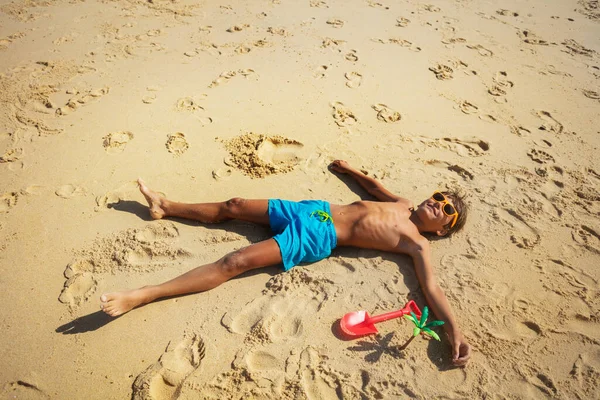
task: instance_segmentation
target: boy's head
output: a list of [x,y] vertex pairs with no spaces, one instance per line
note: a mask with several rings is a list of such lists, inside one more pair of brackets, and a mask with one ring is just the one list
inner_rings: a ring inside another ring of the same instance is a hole
[[423,224],[423,231],[433,233],[439,236],[449,236],[461,230],[465,224],[468,212],[468,208],[460,192],[453,190],[448,190],[441,192],[436,192],[428,199],[423,202],[417,207],[416,211],[419,218]]

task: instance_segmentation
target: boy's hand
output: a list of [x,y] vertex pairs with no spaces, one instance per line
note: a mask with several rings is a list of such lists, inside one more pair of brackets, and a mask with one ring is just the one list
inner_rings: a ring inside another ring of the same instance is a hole
[[334,160],[329,166],[331,170],[344,174],[348,173],[350,166],[346,161],[342,160]]
[[452,347],[452,361],[455,366],[462,366],[466,365],[471,355],[471,347],[462,335],[463,334],[459,334],[455,337],[450,336],[450,340]]

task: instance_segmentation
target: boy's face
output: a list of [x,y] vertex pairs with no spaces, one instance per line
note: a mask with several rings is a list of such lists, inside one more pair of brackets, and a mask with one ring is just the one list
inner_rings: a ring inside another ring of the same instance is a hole
[[[453,221],[455,217],[446,215],[443,210],[444,202],[439,202],[430,197],[430,198],[422,202],[415,210],[419,218],[423,223],[423,227],[425,231],[435,233],[439,236],[443,236],[447,233],[447,229],[445,227]],[[454,205],[450,196],[446,196],[448,203]]]

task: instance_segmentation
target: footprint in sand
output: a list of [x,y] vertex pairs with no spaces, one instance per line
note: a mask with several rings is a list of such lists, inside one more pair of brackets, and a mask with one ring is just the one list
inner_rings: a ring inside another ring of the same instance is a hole
[[381,39],[377,38],[373,38],[370,40],[377,43],[386,44],[396,44],[415,52],[420,52],[422,49],[411,42],[407,40],[399,38]]
[[302,160],[300,153],[304,145],[297,141],[280,136],[269,136],[261,134],[248,133],[243,135],[239,136],[225,142],[225,146],[230,154],[224,161],[226,165],[233,167],[254,178],[261,178],[272,174],[289,172]]
[[156,363],[150,366],[138,376],[136,378],[132,386],[133,390],[132,396],[132,400],[173,400],[178,398],[185,381],[200,365],[205,356],[205,346],[201,337],[196,334],[185,337],[178,344],[169,343],[165,352]]
[[101,196],[97,196],[95,200],[97,205],[94,209],[94,211],[98,212],[106,210],[113,207],[113,205],[118,203],[126,198],[126,193],[137,192],[138,186],[137,182],[131,181],[122,185],[118,188],[114,190],[108,192]]
[[389,9],[389,7],[379,2],[377,2],[373,0],[367,0],[367,2],[370,7],[377,8]]
[[344,45],[347,42],[343,40],[338,40],[330,38],[324,38],[322,42],[321,47],[323,48],[327,48],[331,47],[339,52],[341,52],[340,47]]
[[[302,351],[299,358],[298,373],[300,380],[300,384],[304,391],[306,396],[309,400],[324,399],[332,399],[341,397],[337,394],[342,391],[342,385],[348,388],[349,385],[344,385],[337,376],[329,376],[329,373],[322,365],[325,358],[315,349],[309,346]],[[364,396],[358,396],[358,392],[353,394],[358,398]]]
[[398,111],[393,110],[386,105],[381,103],[379,103],[372,106],[372,107],[377,113],[377,119],[383,122],[390,123],[396,122],[401,120],[401,115]]
[[199,123],[203,126],[205,126],[213,123],[213,119],[210,117],[198,117],[197,119]]
[[79,107],[88,103],[93,100],[97,99],[109,93],[110,89],[109,87],[104,87],[98,89],[81,92],[75,89],[67,90],[66,93],[76,95],[76,96],[68,100],[63,107],[57,108],[56,115],[62,116],[67,115],[79,108]]
[[493,78],[493,82],[498,86],[507,89],[513,88],[514,84],[512,81],[508,80],[508,76],[507,72],[503,71],[498,71]]
[[465,43],[466,41],[466,39],[459,37],[449,36],[451,37],[445,37],[440,41],[444,44],[448,44],[448,45],[452,44],[461,43]]
[[528,44],[535,45],[542,45],[547,46],[549,43],[545,40],[542,39],[536,35],[536,34],[529,30],[521,30],[523,31],[518,31],[517,34],[521,39],[523,42]]
[[519,213],[511,209],[503,209],[499,208],[494,211],[494,217],[500,220],[509,226],[510,240],[520,248],[529,249],[535,247],[540,242],[541,236],[537,229],[533,228]]
[[554,163],[555,161],[554,157],[548,153],[544,151],[536,149],[531,149],[527,154],[532,160],[536,162],[541,164],[550,163]]
[[362,74],[352,71],[353,72],[349,72],[345,73],[345,77],[347,81],[346,86],[350,88],[356,88],[361,86],[363,78]]
[[94,210],[97,212],[111,208],[114,204],[118,204],[122,200],[123,194],[113,192],[109,192],[102,196],[98,196],[96,199],[96,203],[97,205]]
[[189,50],[184,52],[183,54],[186,56],[191,58],[194,57],[198,56],[200,54],[200,50],[196,49],[192,49],[194,50]]
[[511,132],[514,134],[518,136],[527,136],[532,133],[531,132],[530,130],[522,126],[518,126],[515,125],[511,126],[510,125]]
[[574,228],[572,232],[572,237],[575,242],[593,252],[600,255],[600,235],[597,231],[590,227],[585,225],[581,225]]
[[316,79],[321,79],[326,77],[326,72],[329,68],[330,67],[326,65],[322,65],[318,67],[313,74],[313,77]]
[[239,32],[250,27],[250,25],[248,24],[242,24],[238,25],[235,25],[227,29],[226,31],[231,33],[238,32]]
[[81,196],[86,194],[86,189],[80,186],[71,184],[60,186],[55,192],[56,195],[62,198],[68,199],[77,196]]
[[396,21],[397,23],[397,25],[395,26],[402,27],[407,27],[410,22],[410,20],[404,17],[398,17]]
[[563,132],[563,125],[553,117],[549,112],[541,110],[535,113],[543,122],[539,129],[552,132],[559,134]]
[[462,178],[467,181],[474,179],[475,175],[466,169],[460,166],[455,164],[451,164],[445,161],[435,160],[424,161],[424,164],[433,166],[438,168],[442,168],[456,173]]
[[280,27],[269,27],[268,29],[267,27],[267,32],[274,35],[284,36],[289,36],[289,32],[285,29]]
[[432,12],[440,12],[441,10],[441,8],[437,6],[433,5],[422,5],[422,8],[427,11]]
[[37,195],[41,194],[43,189],[46,188],[42,185],[38,185],[34,184],[28,186],[24,189],[21,190],[21,194],[26,195]]
[[[191,97],[185,97],[177,100],[176,107],[178,111],[189,111],[204,110],[204,109],[199,103],[199,102]],[[205,94],[201,94],[202,99],[204,99],[208,96]]]
[[242,44],[237,47],[236,47],[234,51],[239,54],[246,54],[253,50],[252,49],[250,46]]
[[493,56],[494,53],[490,50],[486,48],[481,45],[477,44],[478,45],[467,45],[467,48],[475,50],[477,50],[480,55],[484,57],[489,57]]
[[277,141],[266,138],[260,142],[260,143],[256,149],[257,156],[262,160],[268,163],[276,165],[282,165],[297,164],[300,160],[298,153],[303,146],[301,143],[293,141]]
[[183,54],[189,57],[194,57],[203,52],[207,53],[211,56],[219,56],[223,53],[219,50],[219,46],[217,44],[209,42],[200,42],[198,47],[192,50],[187,51]]
[[284,362],[276,357],[270,353],[265,351],[257,350],[258,351],[253,351],[246,355],[246,361],[248,368],[251,372],[260,371],[266,371],[271,370],[280,371],[284,370]]
[[335,102],[331,104],[332,108],[332,114],[336,124],[341,127],[351,126],[357,123],[357,119],[353,112],[342,103],[340,102]]
[[267,336],[268,339],[283,340],[300,336],[304,330],[302,318],[306,313],[314,313],[319,309],[321,302],[309,296],[296,296],[292,297],[286,294],[277,294],[258,298],[245,305],[242,310],[234,313],[226,313],[220,322],[231,332],[246,335],[246,340],[256,342],[259,338],[255,336]]
[[294,337],[298,337],[302,334],[304,327],[302,320],[303,311],[315,311],[315,303],[301,298],[293,300],[285,297],[275,300],[271,306],[271,310],[275,316],[269,327],[270,336],[274,339],[285,339]]
[[153,103],[156,99],[156,95],[155,94],[152,94],[145,96],[142,98],[142,102],[145,104],[149,104]]
[[501,87],[496,85],[493,85],[488,89],[488,93],[492,95],[493,96],[499,97],[504,96],[506,95],[506,91]]
[[224,72],[218,77],[214,80],[213,80],[209,86],[209,88],[212,88],[220,85],[229,81],[229,80],[237,75],[240,75],[246,77],[254,73],[254,70],[250,69],[240,69],[242,70],[232,71],[228,71]]
[[478,107],[475,105],[465,100],[461,102],[460,102],[458,107],[463,113],[468,114],[473,114],[478,112]]
[[569,39],[562,43],[566,48],[566,50],[562,50],[572,55],[582,55],[588,57],[592,57],[597,54],[595,50],[586,48],[572,39]]
[[495,74],[493,81],[493,85],[488,88],[488,93],[495,97],[495,101],[499,103],[503,103],[507,101],[505,97],[507,93],[508,89],[512,88],[514,84],[513,82],[507,79],[507,73],[504,71],[500,71]]
[[[583,92],[584,96],[591,99],[600,100],[600,93],[596,91],[584,89],[582,89],[582,94]],[[1,163],[1,158],[0,161]]]
[[250,332],[269,315],[269,307],[268,298],[263,297],[255,299],[249,303],[247,303],[241,311],[237,313],[229,312],[223,315],[220,323],[232,333],[245,334]]
[[462,156],[466,156],[465,155],[474,157],[482,155],[489,151],[490,147],[489,143],[483,140],[479,139],[475,137],[471,139],[461,139],[445,137],[441,139],[441,143],[446,147],[458,154]]
[[448,170],[456,173],[462,178],[467,181],[469,180],[473,180],[475,176],[475,175],[466,169],[458,165],[449,165],[447,168]]
[[169,152],[176,155],[180,155],[184,153],[190,147],[185,137],[185,133],[177,132],[176,133],[170,134],[166,143],[166,146]]
[[329,7],[325,1],[321,0],[311,0],[310,3],[310,7],[321,8],[329,8]]
[[339,19],[330,19],[325,22],[335,28],[340,28],[344,26],[344,21]]
[[18,198],[18,193],[16,192],[7,192],[9,193],[5,193],[0,196],[0,213],[5,213],[9,211],[10,209],[16,205]]
[[18,122],[26,126],[36,129],[40,135],[53,135],[62,133],[64,129],[58,128],[60,129],[55,129],[50,127],[40,120],[31,118],[26,115],[21,111],[17,111],[14,116]]
[[209,88],[215,87],[227,82],[232,78],[237,75],[237,71],[227,71],[222,73],[214,80],[213,80],[209,86]]
[[148,225],[143,229],[136,231],[135,236],[135,240],[141,243],[152,243],[159,240],[163,240],[174,239],[180,236],[179,230],[174,224],[170,223],[162,223],[158,224],[152,224]]
[[14,149],[9,149],[3,154],[5,155],[0,156],[0,163],[8,163],[20,160],[24,155],[24,149],[22,148],[12,148]]
[[428,69],[433,72],[438,80],[448,80],[453,78],[453,74],[454,70],[450,67],[446,65],[442,64],[435,64],[437,65]]
[[229,179],[233,172],[232,168],[219,168],[221,169],[214,170],[212,171],[212,175],[213,179],[217,180],[217,181]]
[[105,150],[108,154],[117,154],[123,152],[128,142],[133,139],[134,135],[128,131],[120,131],[111,133],[103,137],[103,146]]
[[500,9],[496,11],[496,14],[504,16],[511,16],[516,17],[520,15],[516,12],[511,11],[506,9]]
[[254,46],[260,48],[270,47],[272,46],[271,43],[264,39],[260,39],[252,43],[253,45]]
[[358,61],[359,57],[358,59],[357,51],[355,50],[350,50],[349,52],[345,54],[344,58],[349,61],[354,62]]
[[483,115],[479,115],[479,118],[484,121],[492,123],[495,122],[499,121],[498,120],[495,116],[488,114],[481,114]]
[[97,282],[91,273],[76,273],[68,278],[58,299],[61,303],[66,304],[73,308],[78,306],[83,302],[89,299],[89,298],[95,291],[97,286]]

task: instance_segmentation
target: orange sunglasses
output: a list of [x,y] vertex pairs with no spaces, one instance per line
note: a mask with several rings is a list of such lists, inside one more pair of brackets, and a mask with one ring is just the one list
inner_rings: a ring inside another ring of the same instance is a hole
[[458,213],[455,207],[451,204],[443,193],[435,191],[431,198],[437,202],[443,203],[442,209],[445,215],[452,217],[454,217],[452,223],[450,227],[451,228],[457,223]]

